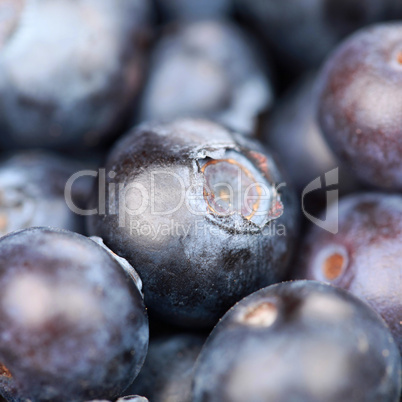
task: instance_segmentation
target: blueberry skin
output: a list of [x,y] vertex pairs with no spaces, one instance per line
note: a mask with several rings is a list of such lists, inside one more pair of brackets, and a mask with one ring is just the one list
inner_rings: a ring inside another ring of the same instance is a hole
[[[84,231],[84,219],[70,210],[66,203],[65,196],[65,185],[69,178],[75,173],[83,169],[83,165],[72,160],[63,158],[56,154],[40,151],[25,151],[3,158],[0,162],[0,237],[13,231],[35,226],[50,226],[80,232]],[[76,181],[72,188],[71,197],[74,204],[83,208],[89,195],[89,190],[93,184],[90,176]]]
[[402,84],[402,50],[400,45],[402,38],[402,23],[390,23],[370,27],[360,31],[349,38],[336,50],[328,60],[322,71],[319,84],[320,88],[318,108],[318,116],[321,128],[331,147],[345,165],[350,168],[357,177],[368,184],[388,190],[402,189],[402,164],[401,160],[402,150],[402,95],[398,89]]
[[272,106],[274,96],[271,83],[267,76],[268,72],[253,39],[237,26],[229,22],[218,20],[206,20],[197,22],[176,24],[165,29],[152,54],[149,76],[139,106],[138,122],[153,120],[164,120],[189,116],[194,117],[207,117],[248,134],[254,134],[258,116]]
[[131,386],[126,390],[126,394],[138,394],[146,396],[150,401],[157,402],[167,402],[171,401],[180,402],[191,402],[191,388],[193,377],[194,364],[205,341],[204,336],[192,334],[179,333],[171,336],[167,336],[151,339],[147,356],[143,367],[139,375]]
[[[220,212],[213,196],[219,196],[205,187],[207,179],[214,180],[214,174],[220,174],[222,160],[230,159],[256,177],[254,182],[261,182],[266,190],[275,193],[274,184],[282,183],[282,177],[269,153],[258,142],[232,132],[214,123],[203,120],[184,119],[164,124],[145,124],[135,129],[117,144],[109,156],[106,166],[105,212],[88,217],[88,232],[103,238],[106,244],[136,267],[143,281],[146,305],[165,320],[182,326],[205,327],[214,325],[222,314],[239,299],[266,285],[279,281],[285,276],[297,229],[297,210],[293,190],[287,186],[279,188],[279,197],[262,202],[256,214],[250,219],[236,210],[230,215]],[[237,186],[236,178],[229,173],[224,178],[233,189]],[[95,189],[90,208],[98,206],[99,190]],[[203,174],[205,166],[219,166],[215,173]],[[154,176],[154,194],[151,187]],[[212,200],[205,196],[210,193]]]
[[338,42],[356,30],[371,23],[397,18],[401,13],[399,0],[385,0],[380,2],[376,0],[287,0],[283,1],[271,0],[236,0],[238,11],[248,19],[253,26],[257,26],[261,33],[276,50],[279,56],[287,63],[287,67],[295,71],[318,67],[323,60]]
[[335,235],[312,226],[308,235],[305,239],[300,257],[300,269],[299,277],[324,281],[348,290],[369,303],[371,307],[379,313],[387,323],[402,354],[402,297],[402,251],[400,245],[402,241],[402,197],[398,195],[390,195],[378,193],[362,193],[342,198],[339,207],[339,213],[334,206],[328,212],[326,219],[331,222],[339,219],[339,231]]
[[348,292],[314,281],[296,281],[274,285],[256,292],[235,305],[222,319],[210,335],[196,363],[193,390],[193,401],[226,402],[248,401],[303,402],[384,402],[399,401],[401,368],[399,353],[390,333],[380,317],[363,302]]
[[212,18],[221,18],[227,16],[230,12],[232,8],[232,0],[154,0],[164,22],[173,20],[187,21],[198,20]]
[[119,132],[133,101],[141,88],[146,51],[144,38],[149,29],[150,2],[146,0],[128,0],[116,3],[112,0],[80,0],[72,2],[64,0],[49,1],[33,0],[5,0],[0,6],[0,18],[3,26],[0,30],[0,144],[4,149],[42,147],[64,149],[76,149],[78,143],[80,147],[93,147]]
[[93,240],[71,232],[46,228],[34,228],[9,234],[0,240],[0,393],[10,401],[33,400],[80,401],[97,398],[115,398],[123,392],[138,374],[146,355],[148,340],[148,322],[142,296],[136,283],[134,270],[122,266],[111,251],[107,251]]

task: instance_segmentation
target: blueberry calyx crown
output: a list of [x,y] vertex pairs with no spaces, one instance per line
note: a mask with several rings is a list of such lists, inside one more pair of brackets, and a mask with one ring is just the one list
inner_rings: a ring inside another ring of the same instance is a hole
[[234,225],[240,229],[260,231],[270,222],[282,216],[284,211],[284,207],[279,193],[274,183],[269,180],[269,173],[266,159],[262,154],[258,154],[258,158],[251,158],[254,153],[250,153],[250,157],[233,147],[222,146],[215,149],[199,150],[195,156],[199,171],[203,174],[204,184],[203,195],[211,221],[217,221],[221,224],[226,222],[229,227]]

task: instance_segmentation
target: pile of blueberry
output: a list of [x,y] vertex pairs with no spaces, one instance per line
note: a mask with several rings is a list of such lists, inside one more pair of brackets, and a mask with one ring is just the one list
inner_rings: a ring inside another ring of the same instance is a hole
[[402,303],[402,0],[0,0],[0,401],[61,402],[399,402],[401,397]]

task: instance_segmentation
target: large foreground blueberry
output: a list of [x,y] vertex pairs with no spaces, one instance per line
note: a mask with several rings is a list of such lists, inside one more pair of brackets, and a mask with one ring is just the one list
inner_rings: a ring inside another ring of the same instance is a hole
[[283,179],[269,153],[258,143],[208,121],[186,119],[167,124],[146,124],[135,129],[117,144],[109,156],[106,167],[106,182],[95,191],[91,208],[97,207],[98,213],[89,217],[89,231],[105,239],[105,243],[135,266],[143,281],[147,306],[164,318],[178,324],[198,327],[213,325],[223,313],[238,300],[260,288],[284,279],[296,231],[296,210],[292,190],[285,185],[276,187]]
[[9,234],[0,240],[0,394],[12,401],[30,400],[79,401],[97,398],[113,398],[120,395],[130,384],[138,373],[144,361],[148,342],[148,321],[139,287],[140,282],[133,268],[121,259],[94,241],[71,232],[44,228],[34,228]]
[[242,300],[227,313],[212,332],[198,359],[194,376],[193,402],[242,402],[246,401],[283,402],[295,401],[306,402],[395,402],[399,401],[401,368],[399,352],[387,327],[378,315],[366,304],[346,291],[314,281],[300,281],[278,284],[261,290]]

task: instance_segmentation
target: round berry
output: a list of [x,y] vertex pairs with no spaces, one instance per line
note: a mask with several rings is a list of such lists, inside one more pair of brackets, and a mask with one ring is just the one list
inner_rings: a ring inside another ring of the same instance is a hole
[[124,260],[115,255],[103,246],[101,240],[95,241],[71,232],[46,228],[33,228],[10,234],[0,239],[0,394],[12,400],[36,400],[79,401],[97,398],[116,398],[127,388],[139,372],[145,358],[148,342],[148,321],[140,289],[140,281],[134,269]]
[[271,156],[260,143],[204,120],[183,119],[166,124],[145,124],[135,129],[117,144],[110,154],[106,166],[106,181],[95,190],[90,208],[99,212],[88,217],[89,232],[104,238],[106,244],[136,267],[144,283],[146,305],[166,320],[182,325],[198,327],[213,325],[225,311],[239,299],[260,288],[283,279],[292,250],[297,223],[293,190],[282,183],[282,176]]
[[320,89],[318,108],[318,116],[321,128],[328,142],[336,154],[355,175],[363,181],[374,186],[386,189],[402,189],[402,92],[400,88],[402,84],[402,23],[391,23],[369,27],[360,31],[352,36],[341,45],[328,60],[321,74],[319,85]]
[[296,281],[270,286],[247,297],[233,307],[222,319],[212,332],[201,352],[196,365],[193,388],[193,401],[226,402],[263,401],[286,402],[290,401],[351,402],[398,402],[401,386],[401,364],[398,350],[387,327],[378,315],[365,303],[346,291],[314,281]]

